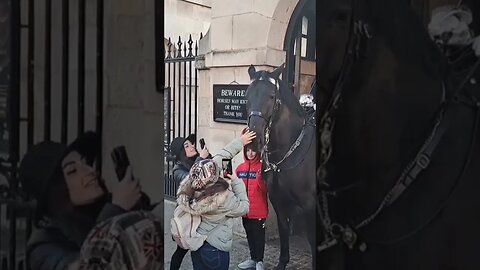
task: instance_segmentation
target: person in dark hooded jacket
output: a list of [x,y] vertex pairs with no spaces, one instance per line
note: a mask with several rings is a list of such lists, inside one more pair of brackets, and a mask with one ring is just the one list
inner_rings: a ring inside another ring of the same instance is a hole
[[190,169],[193,164],[197,161],[208,158],[212,158],[206,147],[199,152],[196,147],[196,134],[191,134],[187,137],[177,137],[171,142],[170,147],[170,155],[174,158],[175,164],[172,172],[174,181],[179,183],[187,176]]
[[35,228],[27,244],[27,257],[31,270],[55,270],[74,269],[80,259],[80,249],[91,229],[97,224],[115,216],[125,213],[133,208],[141,197],[141,187],[138,179],[132,179],[131,167],[128,168],[124,181],[119,182],[117,186],[109,193],[103,181],[95,168],[95,162],[99,146],[98,136],[93,132],[86,132],[68,146],[57,142],[45,141],[32,146],[21,161],[19,171],[19,180],[25,192],[36,200],[35,221]]
[[[170,145],[170,155],[174,158],[175,162],[172,174],[173,174],[173,179],[176,183],[180,183],[184,178],[188,176],[190,169],[195,162],[199,161],[211,156],[207,148],[201,149],[201,153],[198,153],[196,146],[196,134],[191,134],[187,137],[178,137],[174,138]],[[179,269],[184,258],[188,251],[189,250],[184,249],[177,245],[177,248],[172,256],[170,264],[170,270],[177,270]]]

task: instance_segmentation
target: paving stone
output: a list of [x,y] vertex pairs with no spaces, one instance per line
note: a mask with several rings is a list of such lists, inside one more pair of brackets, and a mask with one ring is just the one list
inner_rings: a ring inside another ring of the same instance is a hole
[[[290,261],[286,269],[289,270],[300,270],[312,269],[311,264],[311,260],[310,249],[308,243],[304,238],[297,236],[291,236],[290,241]],[[229,269],[238,269],[237,265],[249,257],[249,252],[247,239],[238,235],[234,235],[233,245],[230,254],[230,264]],[[171,257],[176,248],[176,243],[171,238],[170,229],[170,219],[173,213],[174,205],[170,202],[166,202],[165,207],[165,269],[169,269],[170,265]],[[273,269],[278,262],[280,251],[280,245],[279,240],[275,240],[271,241],[267,241],[265,249],[264,263],[265,269]],[[182,263],[180,270],[189,270],[193,269],[190,255],[190,251],[185,257]]]

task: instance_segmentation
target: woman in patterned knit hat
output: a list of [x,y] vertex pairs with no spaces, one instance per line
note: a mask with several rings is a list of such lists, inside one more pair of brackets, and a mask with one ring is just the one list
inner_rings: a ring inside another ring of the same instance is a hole
[[245,215],[249,208],[249,202],[246,193],[245,187],[242,181],[236,177],[229,175],[225,178],[219,177],[220,171],[215,160],[207,159],[198,162],[193,165],[191,169],[188,177],[183,180],[179,188],[177,201],[181,209],[186,212],[197,216],[201,216],[201,221],[197,229],[197,233],[207,236],[205,241],[201,247],[197,250],[192,252],[192,261],[194,270],[201,270],[205,269],[216,270],[225,270],[229,269],[230,256],[230,251],[232,247],[233,231],[233,219]]

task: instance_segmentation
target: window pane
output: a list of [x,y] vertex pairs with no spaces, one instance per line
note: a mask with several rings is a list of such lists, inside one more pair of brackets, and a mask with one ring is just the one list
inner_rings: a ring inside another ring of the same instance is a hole
[[305,17],[302,17],[302,33],[303,35],[307,35],[308,29],[308,21],[307,17],[303,16]]
[[296,55],[296,48],[297,42],[295,41],[297,41],[295,38],[293,49],[293,55]]
[[307,51],[307,38],[302,38],[301,43],[301,55],[302,57],[306,57]]

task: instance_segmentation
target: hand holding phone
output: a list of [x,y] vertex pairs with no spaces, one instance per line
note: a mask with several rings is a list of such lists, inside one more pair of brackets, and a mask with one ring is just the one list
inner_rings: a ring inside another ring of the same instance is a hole
[[222,159],[223,177],[227,178],[228,176],[226,175],[233,175],[232,162],[232,160],[230,159]]
[[210,158],[211,158],[211,156],[208,150],[205,145],[205,141],[204,138],[201,138],[199,142],[200,142],[201,149],[198,152],[201,158],[202,157],[203,159]]
[[[126,182],[121,184],[117,188],[117,192],[113,192],[118,202],[116,204],[126,209],[135,210],[151,210],[151,206],[150,199],[145,193],[141,192],[141,187],[139,184],[138,179],[134,178],[132,173],[132,182]],[[125,146],[121,145],[113,149],[111,153],[111,157],[114,163],[115,171],[120,182],[125,178],[130,162],[126,150]],[[130,186],[135,184],[135,187]]]
[[[125,146],[122,145],[117,147],[112,150],[111,155],[112,160],[114,164],[116,174],[119,181],[123,180],[125,176],[126,172],[127,169],[130,164],[128,156],[126,150]],[[132,178],[133,180],[133,175]]]

